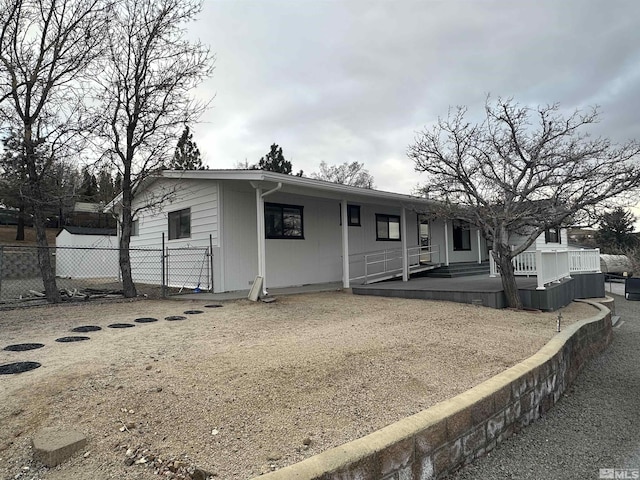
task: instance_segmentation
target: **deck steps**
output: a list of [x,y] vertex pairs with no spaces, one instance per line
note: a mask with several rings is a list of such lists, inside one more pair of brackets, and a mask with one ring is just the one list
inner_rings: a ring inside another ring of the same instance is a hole
[[442,266],[432,270],[421,273],[419,276],[425,276],[437,278],[453,278],[480,275],[489,275],[490,271],[489,262],[484,262],[480,263],[476,262],[465,262],[463,263],[453,263],[447,266]]

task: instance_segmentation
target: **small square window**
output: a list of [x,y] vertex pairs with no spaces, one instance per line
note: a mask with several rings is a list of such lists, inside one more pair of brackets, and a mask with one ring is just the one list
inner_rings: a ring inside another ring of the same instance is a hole
[[381,241],[397,241],[401,240],[400,231],[400,217],[396,215],[376,214],[376,240]]
[[265,236],[269,239],[304,239],[303,230],[303,207],[299,206],[270,203],[265,203]]
[[190,238],[190,208],[189,208],[168,213],[168,227],[169,233],[168,238],[169,240],[185,238]]
[[[361,226],[360,206],[356,205],[347,205],[348,226]],[[342,204],[339,204],[339,213],[340,225],[342,225]]]
[[561,243],[561,239],[560,230],[559,228],[549,228],[545,230],[545,243]]

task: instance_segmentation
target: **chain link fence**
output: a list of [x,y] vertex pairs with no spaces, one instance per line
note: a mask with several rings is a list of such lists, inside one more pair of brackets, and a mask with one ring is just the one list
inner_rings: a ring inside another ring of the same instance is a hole
[[[168,248],[162,249],[140,249],[133,248],[129,250],[133,279],[139,294],[155,298],[186,292],[213,291],[213,273],[211,252],[210,248]],[[119,265],[119,248],[93,247],[49,247],[47,251],[54,267],[57,287],[64,299],[75,298],[116,297],[122,295],[122,280]],[[38,246],[0,246],[0,303],[4,304],[44,299],[44,288],[38,262]]]

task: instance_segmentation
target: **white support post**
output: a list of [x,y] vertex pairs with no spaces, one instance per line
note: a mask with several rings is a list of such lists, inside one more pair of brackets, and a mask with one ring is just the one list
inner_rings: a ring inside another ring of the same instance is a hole
[[402,260],[403,282],[407,282],[409,279],[409,270],[407,244],[407,239],[406,210],[403,205],[401,208],[401,234],[402,256]]
[[261,188],[256,188],[256,208],[258,255],[258,276],[262,277],[263,295],[267,295],[266,280],[266,260],[265,256],[266,248],[264,214],[264,202]]
[[537,286],[536,290],[545,290],[544,281],[544,276],[543,272],[544,268],[542,262],[542,250],[536,250],[536,264]]
[[445,250],[444,254],[445,258],[445,266],[449,266],[449,243],[448,236],[449,238],[448,231],[448,222],[446,219],[444,222],[444,236]]
[[481,240],[480,230],[479,228],[475,231],[477,231],[477,238],[478,258],[478,263],[481,264],[482,262]]
[[343,288],[347,289],[350,288],[349,248],[348,221],[348,211],[346,199],[343,199],[341,206],[342,230],[342,252]]

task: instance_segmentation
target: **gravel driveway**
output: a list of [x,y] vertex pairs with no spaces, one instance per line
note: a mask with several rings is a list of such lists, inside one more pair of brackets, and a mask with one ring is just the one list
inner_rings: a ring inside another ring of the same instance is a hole
[[[621,321],[614,329],[614,342],[602,355],[587,365],[565,396],[547,415],[501,445],[488,455],[449,477],[450,480],[485,479],[519,479],[523,480],[542,479],[583,480],[615,477],[600,476],[600,469],[640,469],[640,306],[640,301],[626,301],[622,296],[616,296],[616,313],[621,316]],[[617,478],[638,478],[634,472],[618,472]]]

